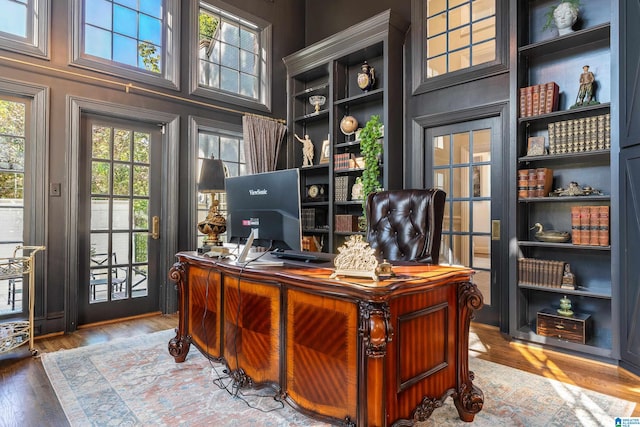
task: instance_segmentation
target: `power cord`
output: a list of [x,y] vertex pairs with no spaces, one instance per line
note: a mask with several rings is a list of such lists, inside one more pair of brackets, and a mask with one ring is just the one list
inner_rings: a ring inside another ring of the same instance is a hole
[[[235,326],[233,341],[233,345],[236,363],[236,371],[229,372],[229,368],[224,368],[222,374],[219,373],[217,368],[211,359],[207,358],[211,367],[213,376],[212,383],[220,389],[225,390],[229,395],[242,401],[250,408],[266,413],[282,409],[284,408],[284,403],[280,398],[278,393],[267,394],[255,393],[243,393],[241,389],[244,384],[238,377],[244,375],[244,371],[240,368],[238,348],[237,347],[239,323],[241,314],[242,300],[242,294],[240,284],[246,265],[241,267],[237,280],[236,288],[238,293],[238,302],[236,311]],[[210,277],[213,269],[208,270],[205,292],[205,299],[203,315],[201,321],[201,325],[205,338],[205,346],[208,355],[209,353],[209,347],[208,336],[206,325],[206,318],[208,310],[208,304]],[[255,403],[250,402],[247,398],[257,398],[261,400],[265,398],[271,398],[272,401],[277,403],[276,407],[266,409],[259,406]],[[270,249],[268,249],[265,253],[248,262],[247,265],[265,255]],[[270,248],[274,244],[271,241]]]

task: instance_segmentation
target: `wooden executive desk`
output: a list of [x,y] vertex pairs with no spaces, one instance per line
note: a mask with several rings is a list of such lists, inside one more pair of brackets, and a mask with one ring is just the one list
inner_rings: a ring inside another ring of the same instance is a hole
[[374,282],[368,279],[329,279],[332,269],[300,264],[259,269],[244,269],[183,251],[177,255],[178,261],[170,271],[170,278],[178,283],[180,317],[176,337],[169,342],[169,352],[177,362],[184,362],[191,343],[210,358],[226,364],[233,380],[241,387],[272,386],[277,396],[298,410],[318,419],[345,426],[403,426],[427,419],[449,395],[453,398],[461,419],[470,422],[483,406],[483,393],[472,384],[473,373],[468,371],[468,343],[469,323],[474,311],[482,306],[482,295],[470,280],[472,271],[466,268],[420,265],[394,267],[399,279]]

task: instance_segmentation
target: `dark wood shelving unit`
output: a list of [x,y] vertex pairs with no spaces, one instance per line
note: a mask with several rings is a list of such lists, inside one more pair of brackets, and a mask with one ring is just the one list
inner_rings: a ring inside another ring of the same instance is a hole
[[[516,176],[519,169],[536,168],[549,168],[553,174],[553,189],[568,186],[570,182],[578,182],[581,187],[588,185],[603,193],[586,196],[566,196],[515,198],[515,237],[519,253],[510,260],[516,265],[519,257],[568,263],[577,283],[577,289],[565,289],[520,283],[517,268],[515,278],[511,281],[509,325],[510,335],[518,339],[555,347],[564,350],[605,358],[616,358],[617,352],[612,343],[617,341],[614,312],[616,291],[612,264],[614,242],[604,246],[540,242],[533,239],[531,226],[539,222],[547,229],[575,231],[571,216],[571,206],[609,206],[610,212],[617,180],[612,169],[613,142],[598,134],[596,139],[586,140],[587,130],[583,130],[585,137],[579,144],[560,138],[562,153],[549,150],[549,124],[567,122],[568,132],[578,132],[578,124],[596,120],[606,121],[612,110],[611,70],[614,65],[611,53],[611,3],[606,0],[597,0],[581,9],[581,28],[567,35],[559,36],[543,32],[544,16],[552,1],[517,1],[514,34],[518,44],[512,69],[513,74],[512,87],[515,102],[512,110],[515,133],[516,155],[513,160]],[[557,310],[561,295],[571,295],[574,312],[590,316],[591,337],[585,345],[536,333],[537,314],[542,310]],[[520,88],[544,84],[553,81],[560,87],[558,111],[520,118]],[[581,67],[587,63],[596,75],[596,99],[600,104],[574,107],[578,92]],[[529,137],[544,137],[546,151],[545,155],[527,155]],[[567,76],[567,67],[575,72],[575,79]],[[583,151],[586,147],[595,148],[591,151]]]
[[[403,111],[399,106],[403,105],[403,45],[408,24],[391,11],[387,10],[347,29],[283,58],[287,71],[288,112],[287,119],[289,125],[287,151],[287,168],[300,167],[302,201],[306,199],[306,190],[311,185],[326,185],[328,189],[327,201],[320,202],[312,201],[302,202],[302,209],[314,209],[316,221],[320,218],[324,223],[303,229],[303,235],[320,236],[325,238],[323,251],[335,253],[350,234],[362,234],[356,230],[352,232],[335,231],[336,215],[362,216],[362,201],[350,201],[352,187],[347,189],[347,201],[336,196],[336,181],[347,175],[349,185],[353,185],[356,178],[362,174],[363,168],[335,169],[334,154],[347,153],[354,158],[359,156],[359,143],[353,135],[347,136],[340,131],[340,122],[344,116],[350,115],[356,117],[359,129],[363,127],[373,114],[378,114],[385,127],[385,135],[382,139],[383,153],[381,160],[381,187],[388,189],[402,188],[403,163],[402,150],[389,150],[390,142],[401,141],[403,132]],[[329,140],[328,163],[302,168],[302,146],[293,135],[309,135],[314,145],[314,163],[318,163],[325,140]],[[357,75],[364,61],[375,68],[376,83],[369,91],[362,91],[357,84]],[[307,99],[313,95],[324,95],[327,101],[316,114]],[[393,166],[394,175],[386,174],[382,165]]]

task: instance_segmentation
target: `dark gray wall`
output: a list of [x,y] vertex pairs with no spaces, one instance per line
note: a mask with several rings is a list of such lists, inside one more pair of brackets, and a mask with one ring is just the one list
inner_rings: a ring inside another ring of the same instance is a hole
[[305,0],[306,8],[305,14],[306,18],[304,29],[306,45],[309,45],[347,28],[352,25],[362,21],[388,9],[394,11],[407,22],[411,22],[411,0],[382,0],[360,1],[327,0],[323,1]]
[[[180,116],[180,157],[180,183],[187,183],[188,144],[187,137],[187,116],[192,115],[241,125],[241,115],[229,113],[206,107],[173,100],[165,97],[131,93],[81,77],[68,76],[54,70],[41,69],[0,60],[0,74],[5,78],[50,87],[50,102],[46,109],[50,115],[49,137],[48,182],[62,182],[62,197],[48,197],[47,235],[46,239],[47,249],[45,253],[47,269],[44,289],[38,289],[36,300],[37,333],[47,333],[65,330],[65,314],[68,310],[65,291],[76,284],[66,283],[65,270],[69,263],[67,255],[70,244],[67,240],[67,228],[76,225],[63,223],[68,214],[67,197],[76,197],[68,194],[68,167],[66,162],[69,139],[66,112],[67,96],[82,97],[162,112]],[[286,118],[286,87],[285,68],[280,58],[298,50],[304,46],[304,3],[297,0],[235,0],[229,3],[273,24],[272,117]],[[92,76],[129,83],[115,76],[96,73],[69,66],[69,6],[71,2],[52,0],[51,47],[50,61],[44,60],[0,50],[0,55],[56,69],[71,71],[82,76]],[[182,35],[181,40],[181,91],[177,91],[147,86],[151,89],[175,96],[190,98],[188,91],[188,24],[191,5],[197,5],[196,1],[182,1],[181,12]],[[178,249],[186,249],[186,236],[192,234],[190,218],[185,217],[186,210],[180,209]],[[186,206],[190,189],[181,184],[179,206]],[[211,104],[216,103],[200,97],[199,100]],[[245,110],[231,105],[221,105],[238,110]],[[146,86],[136,82],[135,86]]]

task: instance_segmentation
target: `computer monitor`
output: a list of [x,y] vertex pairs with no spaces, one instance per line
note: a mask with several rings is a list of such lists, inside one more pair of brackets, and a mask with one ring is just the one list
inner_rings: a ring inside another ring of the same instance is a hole
[[296,250],[301,250],[300,192],[299,169],[287,169],[277,171],[227,178],[225,183],[227,196],[227,233],[230,243],[243,243],[253,230],[254,236],[253,245],[275,249]]

